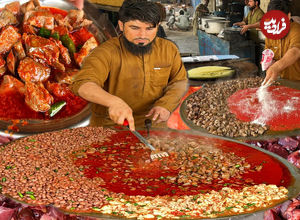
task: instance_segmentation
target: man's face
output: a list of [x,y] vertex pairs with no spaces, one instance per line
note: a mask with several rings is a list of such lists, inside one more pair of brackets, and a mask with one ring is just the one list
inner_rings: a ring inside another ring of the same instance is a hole
[[248,5],[252,11],[256,6],[256,1],[253,0],[249,0]]
[[134,21],[129,21],[124,23],[120,21],[119,20],[119,25],[120,29],[127,40],[132,43],[139,46],[145,46],[151,43],[155,38],[157,34],[158,28],[158,24],[155,28],[152,24],[148,23],[145,23],[138,20],[132,20]]

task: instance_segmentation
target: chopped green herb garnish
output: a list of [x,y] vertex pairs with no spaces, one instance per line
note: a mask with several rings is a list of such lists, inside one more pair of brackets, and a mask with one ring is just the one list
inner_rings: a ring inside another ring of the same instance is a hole
[[199,157],[193,156],[192,159],[193,160],[197,159]]
[[229,183],[225,183],[224,186],[228,186],[232,184]]
[[30,147],[26,146],[25,147],[26,150],[30,149]]
[[74,180],[71,176],[69,179],[70,181],[74,181]]
[[134,214],[134,211],[125,211],[129,214]]
[[28,191],[25,193],[28,195],[34,195],[34,192]]
[[36,142],[36,140],[34,139],[28,139],[29,142]]
[[35,168],[37,171],[40,170],[40,167],[35,167]]
[[101,209],[97,207],[92,207],[93,210],[97,211],[101,211]]
[[75,210],[75,207],[71,207],[70,210]]
[[24,196],[22,193],[18,192],[19,197],[21,198],[25,197]]
[[171,190],[171,193],[174,194],[176,193],[176,190],[172,189],[174,190]]
[[140,205],[137,203],[132,204],[135,206],[136,206]]
[[109,201],[114,199],[111,197],[107,197],[106,200]]
[[12,166],[9,166],[9,165],[4,168],[6,169],[9,170],[7,169],[12,169]]
[[56,169],[52,170],[57,173],[59,171]]
[[3,182],[6,182],[7,179],[4,177],[0,180]]
[[36,199],[34,195],[29,195],[29,197],[33,200],[35,200]]
[[236,208],[234,207],[228,207],[224,208],[227,210],[231,210],[232,208]]
[[116,212],[112,212],[113,215],[118,215],[120,213]]
[[182,218],[188,218],[192,216],[189,215],[182,215],[178,217]]
[[242,166],[238,164],[234,166],[236,167],[237,168],[241,167]]
[[162,180],[166,178],[164,176],[160,176],[160,177],[158,178]]

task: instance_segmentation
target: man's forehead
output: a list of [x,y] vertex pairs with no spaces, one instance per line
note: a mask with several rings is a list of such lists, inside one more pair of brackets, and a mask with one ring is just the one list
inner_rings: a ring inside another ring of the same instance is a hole
[[129,26],[145,27],[148,28],[154,27],[156,26],[151,23],[138,20],[131,20],[124,23],[127,24]]

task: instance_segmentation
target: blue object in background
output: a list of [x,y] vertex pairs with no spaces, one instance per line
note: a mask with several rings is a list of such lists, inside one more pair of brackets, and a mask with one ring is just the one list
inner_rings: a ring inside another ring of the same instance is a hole
[[200,30],[198,30],[198,34],[199,48],[200,56],[209,55],[236,55],[241,58],[250,58],[251,62],[255,62],[255,46],[254,42],[250,40],[236,41],[231,41],[225,40],[216,36],[212,34],[208,34],[204,31]]
[[196,6],[201,3],[201,0],[191,0],[191,3],[195,11]]

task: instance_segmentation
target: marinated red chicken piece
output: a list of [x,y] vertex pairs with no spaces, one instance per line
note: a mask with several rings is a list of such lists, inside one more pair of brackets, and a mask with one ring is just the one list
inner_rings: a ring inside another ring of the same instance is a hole
[[12,47],[15,43],[21,39],[21,35],[18,32],[17,28],[16,28],[12,26],[8,26],[4,28],[3,28],[0,34],[0,54],[2,54],[8,52]]
[[35,83],[29,82],[29,81],[25,83],[25,103],[33,110],[37,112],[45,112],[49,110],[54,99],[53,98],[50,93],[46,90],[44,86],[41,82]]
[[24,40],[27,52],[27,55],[39,62],[43,62],[53,67],[62,71],[66,71],[64,65],[59,62],[59,49],[56,45],[56,43],[51,40],[39,36],[33,35],[23,34],[23,40]]
[[18,24],[18,21],[15,15],[10,11],[6,9],[5,9],[0,12],[0,28],[4,27],[8,25],[11,25]]
[[64,72],[58,71],[55,72],[55,78],[59,83],[72,84],[73,77],[80,71],[77,69],[69,69]]
[[7,62],[7,67],[10,72],[15,75],[15,69],[17,60],[13,52],[13,50],[11,50],[8,55],[6,60]]
[[3,80],[0,86],[0,93],[3,93],[14,90],[19,92],[20,94],[24,94],[25,92],[25,87],[24,83],[23,83],[14,77],[10,75],[4,75]]
[[69,28],[69,30],[77,29],[78,28],[90,25],[92,24],[92,21],[89,20],[84,18],[84,12],[81,10],[70,10],[64,20],[64,22],[63,24]]
[[26,57],[25,59],[21,60],[19,65],[18,68],[18,73],[21,79],[26,82],[43,82],[47,80],[50,76],[51,70],[49,67],[44,66],[44,65],[33,60],[32,58]]
[[65,95],[66,95],[69,90],[68,86],[66,84],[56,83],[51,83],[48,81],[47,80],[46,86],[47,90],[53,95],[57,97],[61,97]]
[[74,58],[76,62],[80,67],[84,59],[92,50],[98,46],[98,44],[95,38],[93,37],[92,36],[89,40],[88,39],[78,53],[74,53]]
[[20,3],[19,1],[15,1],[13,2],[12,2],[8,4],[5,5],[5,9],[9,10],[10,11],[14,14],[16,15],[17,14],[20,12]]
[[53,32],[56,32],[61,36],[68,34],[68,30],[67,27],[63,26],[56,26],[55,28],[54,26]]
[[56,44],[59,49],[61,58],[64,64],[69,64],[71,63],[71,59],[68,49],[62,45],[61,41],[53,39],[51,40]]
[[2,74],[3,76],[6,71],[6,65],[5,67],[6,63],[2,56],[0,54],[0,76],[1,78]]
[[14,47],[14,49],[15,53],[19,60],[21,60],[25,58],[26,56],[23,46],[21,41],[17,41],[19,42],[15,43],[13,47]]
[[29,11],[25,13],[24,18],[24,24],[26,24],[40,28],[44,27],[45,28],[51,30],[55,29],[54,28],[54,17],[52,13],[47,9],[39,9],[36,11]]

